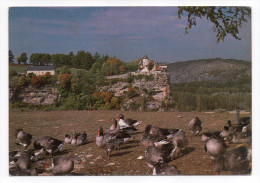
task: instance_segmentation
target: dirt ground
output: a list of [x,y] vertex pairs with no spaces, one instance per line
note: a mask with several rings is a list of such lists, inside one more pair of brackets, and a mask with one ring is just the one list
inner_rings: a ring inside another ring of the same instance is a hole
[[[152,175],[152,170],[147,165],[144,159],[136,159],[140,156],[144,156],[146,148],[139,142],[144,131],[145,126],[149,124],[165,128],[181,128],[186,134],[189,142],[187,154],[180,156],[168,164],[176,166],[182,175],[214,175],[213,165],[204,150],[205,143],[200,140],[200,136],[195,137],[191,135],[187,129],[187,124],[189,120],[196,116],[200,118],[203,123],[203,128],[202,132],[217,131],[221,131],[228,120],[235,121],[235,113],[230,113],[176,112],[142,112],[108,111],[30,111],[10,110],[9,117],[9,151],[22,150],[23,147],[15,144],[16,141],[13,135],[16,129],[21,128],[33,135],[34,139],[47,135],[64,141],[64,134],[71,134],[73,129],[79,132],[85,131],[89,136],[89,143],[82,146],[74,146],[66,144],[62,153],[55,156],[68,156],[72,154],[79,156],[85,162],[84,166],[80,165],[76,165],[71,175]],[[121,146],[121,151],[113,151],[110,160],[107,158],[105,150],[101,149],[96,146],[95,139],[98,128],[108,129],[111,125],[108,120],[111,118],[116,118],[119,113],[123,113],[126,118],[141,120],[143,123],[138,126],[138,131],[132,135],[135,139]],[[228,144],[228,150],[230,150],[241,145],[241,144]],[[238,173],[223,171],[221,175],[233,175]],[[40,175],[52,175],[51,168]],[[241,113],[241,117],[250,115],[251,114]],[[247,147],[251,147],[251,144],[242,144]],[[50,165],[50,158],[46,160]],[[32,148],[31,144],[28,149]]]

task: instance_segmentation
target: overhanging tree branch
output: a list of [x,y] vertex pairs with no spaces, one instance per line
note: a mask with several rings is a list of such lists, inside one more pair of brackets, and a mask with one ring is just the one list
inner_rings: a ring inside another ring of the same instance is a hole
[[243,22],[247,22],[248,18],[252,17],[251,16],[251,8],[249,7],[204,7],[200,6],[202,7],[178,7],[178,16],[180,19],[182,15],[187,14],[188,22],[187,26],[185,28],[185,33],[188,33],[188,30],[197,25],[196,20],[196,18],[201,18],[199,19],[205,18],[214,24],[213,28],[214,32],[217,32],[217,42],[221,41],[223,42],[226,36],[229,34],[235,38],[236,39],[240,40],[242,39],[238,37],[239,32],[239,28],[241,28]]

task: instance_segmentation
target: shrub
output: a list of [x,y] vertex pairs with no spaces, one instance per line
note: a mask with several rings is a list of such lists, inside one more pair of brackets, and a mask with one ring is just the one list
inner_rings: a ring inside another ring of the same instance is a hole
[[105,102],[110,102],[113,96],[113,93],[111,92],[102,92],[101,91],[100,96],[104,101]]
[[9,79],[10,79],[14,76],[18,76],[18,74],[15,70],[11,69],[9,71]]
[[154,79],[153,75],[145,75],[145,80],[148,81],[153,81]]
[[217,113],[227,113],[227,111],[228,110],[224,109],[218,108],[220,109],[215,109],[214,112]]
[[109,75],[114,75],[122,73],[125,73],[126,70],[124,62],[123,63],[120,59],[116,58],[111,58],[109,59],[102,65],[102,69],[101,70],[103,74],[108,76]]
[[28,73],[27,76],[27,78],[31,78],[35,76],[37,76],[33,73]]
[[22,86],[27,86],[29,83],[25,75],[21,75],[19,79],[19,85]]
[[127,96],[128,98],[132,98],[138,96],[138,93],[136,89],[132,87],[129,87],[127,92]]
[[111,108],[115,109],[119,109],[119,98],[117,97],[112,97],[111,102]]
[[58,78],[60,85],[63,89],[67,89],[67,91],[70,87],[71,81],[71,74],[60,74],[59,73]]
[[97,109],[106,110],[110,110],[111,108],[110,104],[111,103],[107,102],[102,106]]
[[68,66],[64,66],[58,70],[58,74],[71,74],[71,72]]
[[17,76],[13,76],[9,81],[9,85],[11,89],[15,90],[19,88],[20,87],[19,82],[19,77]]
[[141,104],[133,102],[131,103],[130,104],[130,108],[133,110],[139,110],[141,106]]
[[35,76],[31,78],[31,83],[33,87],[37,88],[41,86],[42,84],[42,82],[40,76]]

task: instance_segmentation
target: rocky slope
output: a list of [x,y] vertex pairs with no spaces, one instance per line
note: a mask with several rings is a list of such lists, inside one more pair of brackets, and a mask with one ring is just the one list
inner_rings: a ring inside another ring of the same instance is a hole
[[229,59],[223,59],[217,58],[215,59],[208,59],[194,60],[179,62],[168,64],[168,71],[171,76],[171,83],[193,82],[200,81],[207,81],[226,82],[226,81],[239,79],[251,76],[251,62],[239,60]]
[[50,105],[54,103],[55,101],[59,100],[60,95],[59,94],[56,88],[52,86],[47,86],[36,89],[31,86],[24,88],[15,94],[15,92],[14,91],[10,91],[9,100],[13,100],[11,99],[15,96],[13,95],[19,95],[15,97],[21,98],[24,103],[29,103],[35,105]]
[[[167,72],[150,72],[148,73],[142,73],[143,76],[152,76],[153,79],[147,80],[145,78],[139,79],[134,79],[132,83],[124,82],[118,82],[112,85],[106,86],[100,89],[100,91],[113,92],[115,96],[125,98],[121,106],[121,110],[143,110],[145,107],[145,110],[162,110],[163,106],[162,107],[162,102],[167,102],[170,96],[170,87],[169,76]],[[127,96],[130,88],[134,88],[136,95],[132,97]],[[132,75],[140,76],[140,73],[132,73]],[[115,79],[115,76],[112,78]],[[120,75],[117,77],[121,77]]]

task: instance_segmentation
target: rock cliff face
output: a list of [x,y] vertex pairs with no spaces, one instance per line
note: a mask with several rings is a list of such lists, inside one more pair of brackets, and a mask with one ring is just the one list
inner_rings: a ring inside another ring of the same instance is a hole
[[59,94],[56,88],[54,87],[48,86],[46,86],[39,89],[36,89],[32,87],[25,88],[22,92],[21,91],[18,97],[22,98],[22,101],[26,103],[30,103],[36,105],[48,105],[52,104],[57,100],[59,99]]
[[[170,81],[169,83],[170,75],[166,72],[149,72],[147,73],[131,73],[132,76],[137,75],[149,76],[154,79],[147,80],[144,76],[142,79],[134,79],[132,83],[124,82],[118,82],[112,85],[107,86],[100,88],[100,91],[113,92],[115,96],[119,97],[123,97],[125,99],[121,105],[121,110],[129,110],[133,109],[138,110],[160,110],[165,106],[161,106],[163,102],[167,102],[170,96]],[[127,96],[130,88],[134,88],[136,93],[135,97],[131,97]],[[118,78],[122,78],[119,75]],[[112,77],[115,78],[117,77]]]
[[[162,105],[167,102],[170,97],[170,87],[169,76],[167,72],[153,72],[145,73],[134,72],[126,74],[130,77],[136,78],[130,82],[126,82],[119,81],[114,84],[108,86],[100,87],[99,90],[101,92],[111,92],[117,97],[121,97],[121,109],[124,110],[162,110],[165,106]],[[46,86],[41,88],[35,89],[32,85],[16,92],[9,91],[9,100],[17,98],[25,103],[36,105],[50,105],[59,100],[60,96],[55,86]],[[122,78],[122,74],[117,76],[114,76],[110,79]],[[128,79],[123,75],[124,81]]]

